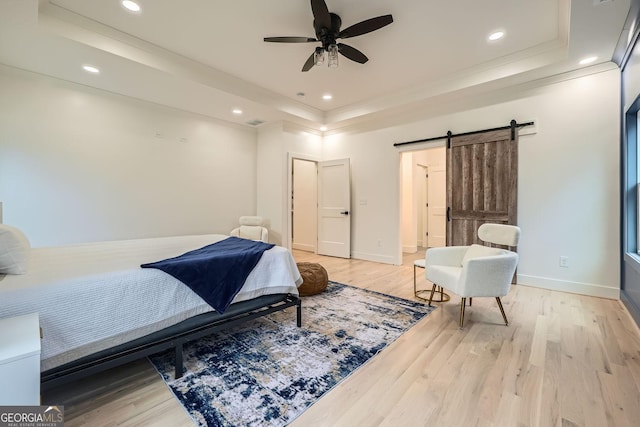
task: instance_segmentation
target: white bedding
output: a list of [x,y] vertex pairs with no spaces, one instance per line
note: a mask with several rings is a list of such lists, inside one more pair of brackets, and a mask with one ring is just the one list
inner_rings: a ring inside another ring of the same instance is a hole
[[[228,237],[223,235],[199,235],[96,243],[32,249],[28,274],[0,276],[0,318],[38,312],[43,333],[41,360],[41,370],[44,371],[93,353],[143,336],[201,313],[212,311],[211,307],[182,283],[160,270],[139,268],[140,264],[170,258]],[[302,281],[293,257],[287,249],[277,246],[265,252],[233,302],[251,299],[265,294],[288,293],[297,295],[297,287]]]

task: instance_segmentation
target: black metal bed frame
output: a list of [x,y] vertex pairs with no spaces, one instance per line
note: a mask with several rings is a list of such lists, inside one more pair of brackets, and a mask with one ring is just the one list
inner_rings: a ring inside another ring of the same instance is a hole
[[41,373],[41,386],[43,390],[92,375],[97,373],[171,348],[175,348],[175,378],[180,378],[184,373],[183,360],[183,345],[187,342],[206,336],[223,329],[279,311],[283,310],[289,307],[296,306],[297,327],[301,327],[302,318],[300,298],[289,294],[265,295],[254,299],[233,304],[222,314],[215,312],[209,312],[201,314],[169,327],[129,342],[96,353]]

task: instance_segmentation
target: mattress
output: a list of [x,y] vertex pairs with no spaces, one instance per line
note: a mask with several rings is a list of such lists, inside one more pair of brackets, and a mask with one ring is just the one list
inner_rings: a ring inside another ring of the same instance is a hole
[[[45,371],[88,355],[135,339],[175,324],[193,316],[213,309],[182,283],[160,270],[139,268],[140,264],[177,256],[183,253],[225,239],[225,235],[198,235],[95,243],[32,249],[28,274],[0,276],[0,318],[38,312],[43,333],[40,370]],[[265,252],[234,300],[238,302],[270,294],[297,294],[297,287],[302,281],[293,257],[286,248],[276,246]]]

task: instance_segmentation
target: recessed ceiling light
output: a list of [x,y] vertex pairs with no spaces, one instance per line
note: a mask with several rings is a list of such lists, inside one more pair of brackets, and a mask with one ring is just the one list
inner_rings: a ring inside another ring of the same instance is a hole
[[86,71],[94,74],[98,74],[100,71],[97,67],[89,65],[83,65],[82,69],[83,68]]
[[587,57],[579,61],[580,66],[581,65],[586,65],[594,62],[599,58],[596,56],[590,56],[592,57]]
[[320,129],[320,131],[324,132],[328,130],[328,127],[326,126],[321,126]]
[[240,115],[244,112],[240,109],[237,108],[232,110],[232,113],[236,115]]
[[492,33],[488,36],[488,40],[491,41],[495,41],[500,39],[503,38],[505,34],[504,31],[497,31]]
[[327,101],[332,99],[333,98],[331,94],[324,94],[322,97],[323,100],[327,100]]
[[139,4],[133,1],[129,0],[124,0],[120,3],[122,3],[123,7],[132,12],[140,12],[141,8]]

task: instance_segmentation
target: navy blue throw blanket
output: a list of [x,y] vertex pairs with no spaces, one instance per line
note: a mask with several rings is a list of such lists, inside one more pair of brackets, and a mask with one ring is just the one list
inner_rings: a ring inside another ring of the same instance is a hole
[[230,237],[221,241],[170,259],[141,265],[142,268],[154,268],[159,269],[179,280],[186,285],[218,312],[223,313],[243,286],[249,274],[257,264],[265,251],[276,245],[234,237]]

